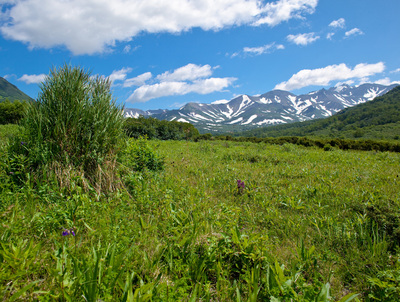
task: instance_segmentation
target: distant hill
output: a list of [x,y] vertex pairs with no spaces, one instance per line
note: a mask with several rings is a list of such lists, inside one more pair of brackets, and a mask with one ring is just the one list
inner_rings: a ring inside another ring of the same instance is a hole
[[5,100],[8,99],[11,101],[18,100],[22,101],[25,100],[27,101],[34,100],[20,90],[14,85],[10,83],[5,79],[1,77],[0,78],[0,102]]
[[266,127],[251,130],[235,134],[239,136],[271,137],[292,136],[306,136],[327,137],[350,138],[377,139],[400,139],[400,86],[398,86],[382,96],[376,97],[374,100],[348,108],[342,110],[333,116],[323,119]]

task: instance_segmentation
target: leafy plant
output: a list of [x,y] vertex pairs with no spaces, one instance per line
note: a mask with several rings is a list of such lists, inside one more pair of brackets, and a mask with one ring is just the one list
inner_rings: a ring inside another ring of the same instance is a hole
[[146,136],[135,139],[130,138],[127,142],[127,148],[125,149],[121,160],[123,164],[131,170],[140,172],[146,169],[154,171],[162,170],[164,167],[164,160],[153,150],[149,144]]
[[[116,105],[110,91],[111,82],[107,79],[99,77],[94,78],[86,71],[81,68],[64,65],[58,69],[54,68],[41,85],[41,91],[36,102],[29,103],[23,119],[21,123],[25,129],[25,135],[20,141],[15,142],[13,152],[23,152],[28,156],[30,165],[28,171],[35,172],[38,179],[47,179],[51,173],[55,174],[61,184],[69,175],[71,170],[79,171],[92,185],[109,188],[115,174],[115,158],[122,135],[123,118],[121,112],[122,108]],[[18,146],[22,141],[26,143],[23,150]]]

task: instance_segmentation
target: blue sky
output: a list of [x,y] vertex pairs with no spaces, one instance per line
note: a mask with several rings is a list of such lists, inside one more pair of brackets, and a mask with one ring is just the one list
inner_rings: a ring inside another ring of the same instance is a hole
[[240,94],[257,95],[277,88],[299,94],[344,83],[355,85],[367,82],[386,84],[400,82],[400,35],[399,0],[279,0],[273,1],[239,0],[8,0],[0,0],[0,75],[35,99],[40,91],[39,84],[51,69],[66,63],[90,70],[92,74],[108,77],[113,81],[112,91],[118,102],[130,108],[149,109],[175,109],[190,101],[208,103],[224,99],[229,100]]

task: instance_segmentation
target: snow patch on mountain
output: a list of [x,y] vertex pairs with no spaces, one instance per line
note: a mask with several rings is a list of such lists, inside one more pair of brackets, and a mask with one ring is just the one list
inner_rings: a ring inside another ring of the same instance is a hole
[[382,94],[383,91],[382,90],[381,92],[379,88],[372,88],[368,90],[367,93],[365,93],[363,97],[369,99],[367,100],[371,100],[378,96]]
[[217,105],[222,104],[226,104],[230,102],[230,100],[218,100],[213,102],[210,104]]
[[272,100],[271,99],[267,99],[264,97],[263,97],[259,99],[259,102],[263,104],[272,104]]
[[241,122],[243,119],[243,117],[241,117],[237,119],[228,123],[229,124],[233,124]]
[[246,125],[251,123],[253,120],[257,118],[257,115],[252,115],[246,122],[242,123],[242,125]]
[[257,125],[266,125],[264,124],[272,125],[286,123],[284,120],[280,119],[264,119],[264,120],[257,123]]
[[243,95],[242,97],[242,101],[237,111],[233,116],[237,116],[241,114],[242,112],[243,114],[243,111],[241,111],[247,107],[252,104],[252,100],[246,95]]

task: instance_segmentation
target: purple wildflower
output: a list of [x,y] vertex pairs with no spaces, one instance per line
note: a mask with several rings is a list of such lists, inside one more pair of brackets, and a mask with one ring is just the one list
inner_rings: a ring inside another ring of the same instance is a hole
[[21,145],[26,145],[26,142],[22,141],[21,140]]
[[68,229],[64,229],[63,233],[62,231],[62,236],[67,236],[71,234],[73,235],[71,236],[75,236],[75,231],[74,233],[73,228],[69,229],[68,231]]
[[243,181],[239,179],[237,181],[237,185],[238,189],[244,189],[245,187],[245,185]]
[[243,191],[245,187],[244,181],[243,181],[239,179],[238,178],[237,183],[238,192],[239,194],[243,193]]

